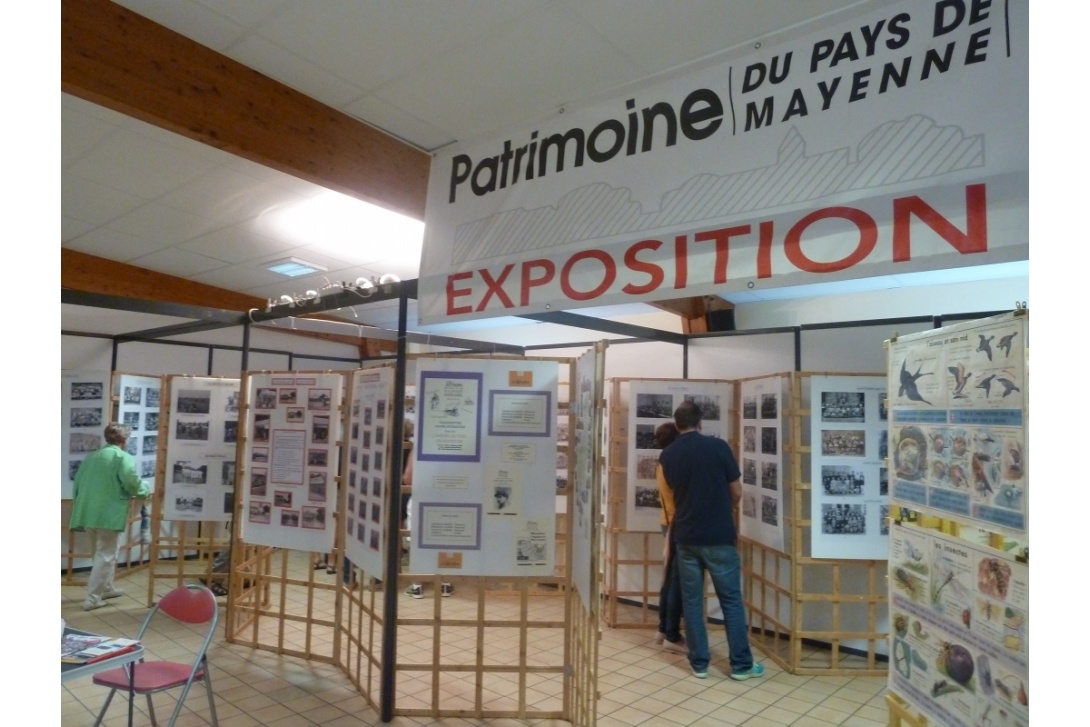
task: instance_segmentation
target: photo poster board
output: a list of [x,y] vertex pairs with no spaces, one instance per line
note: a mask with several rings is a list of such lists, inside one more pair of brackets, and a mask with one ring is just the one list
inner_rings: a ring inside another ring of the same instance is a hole
[[654,431],[659,424],[673,421],[673,412],[683,401],[692,400],[700,406],[702,414],[701,430],[703,434],[729,441],[730,425],[729,417],[732,398],[732,384],[723,381],[681,380],[632,380],[629,385],[628,494],[626,501],[624,529],[629,532],[661,532],[662,505],[654,470],[661,452],[654,446]]
[[774,376],[740,382],[742,409],[739,416],[740,452],[737,458],[742,472],[742,502],[740,508],[740,536],[785,553],[785,528],[784,517],[786,502],[783,485],[785,473],[783,428],[784,377]]
[[[269,373],[249,374],[247,385],[246,433],[242,475],[239,480],[243,497],[240,525],[241,537],[248,543],[316,552],[332,551],[335,539],[333,514],[337,495],[336,483],[341,435],[344,376],[340,374],[297,372]],[[325,465],[310,463],[323,460]]]
[[111,387],[111,374],[107,371],[88,371],[62,370],[61,415],[61,499],[71,499],[74,479],[77,471],[85,456],[104,446],[103,431],[112,416]]
[[810,377],[811,471],[811,556],[817,558],[884,560],[888,558],[889,508],[888,481],[885,460],[888,455],[888,424],[884,402],[887,392],[887,379],[883,376],[815,376]]
[[889,672],[889,688],[937,724],[952,727],[1012,727],[1028,725],[1028,675],[1029,581],[1028,565],[1005,553],[933,531],[895,524],[890,535],[890,603],[892,656]]
[[399,434],[392,429],[393,409],[397,404],[394,394],[394,370],[388,366],[376,366],[355,371],[352,375],[351,397],[346,444],[349,454],[346,472],[347,488],[343,522],[345,555],[356,566],[377,577],[383,573],[385,563],[387,507],[390,502],[391,445]]
[[554,361],[422,359],[417,359],[417,426],[412,499],[410,568],[413,573],[447,573],[464,575],[553,576],[555,566],[556,450],[555,410],[557,397],[558,364]]
[[1027,367],[1029,324],[1028,313],[1014,312],[893,339],[889,345],[890,455],[892,504],[939,517],[955,519],[989,531],[1024,540],[1028,532],[1028,392]]
[[239,417],[240,380],[235,378],[172,376],[168,380],[170,402],[164,478],[163,519],[170,520],[227,522],[233,518],[235,494]]
[[138,475],[148,483],[150,489],[154,489],[159,452],[159,424],[163,381],[162,377],[128,374],[119,374],[114,377],[115,394],[118,401],[118,422],[130,426],[130,435],[125,448],[135,458]]
[[599,596],[592,591],[594,584],[595,525],[600,511],[601,499],[595,495],[601,470],[596,466],[601,454],[600,440],[597,435],[600,430],[603,408],[600,404],[604,398],[604,351],[597,346],[582,354],[575,362],[575,386],[570,390],[569,423],[569,438],[573,460],[573,478],[571,504],[572,561],[571,576],[575,588],[585,608],[591,611]]

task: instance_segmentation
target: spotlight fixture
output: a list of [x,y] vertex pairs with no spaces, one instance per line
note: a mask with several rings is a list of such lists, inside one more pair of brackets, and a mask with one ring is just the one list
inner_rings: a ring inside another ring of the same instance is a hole
[[286,294],[280,296],[279,304],[283,305],[287,305],[290,307],[295,307],[296,302],[293,296]]
[[390,273],[385,273],[379,279],[379,285],[382,286],[384,293],[389,294],[392,292],[394,285],[400,283],[400,279],[397,275]]

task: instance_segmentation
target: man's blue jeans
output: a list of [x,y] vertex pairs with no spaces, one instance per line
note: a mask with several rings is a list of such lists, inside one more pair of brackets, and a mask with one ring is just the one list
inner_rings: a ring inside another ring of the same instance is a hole
[[685,632],[691,666],[698,671],[706,671],[710,662],[710,653],[704,609],[704,571],[708,572],[722,610],[729,652],[729,659],[732,672],[746,672],[754,665],[749,643],[748,630],[741,589],[741,563],[736,547],[729,545],[699,546],[678,544],[676,564],[680,578]]

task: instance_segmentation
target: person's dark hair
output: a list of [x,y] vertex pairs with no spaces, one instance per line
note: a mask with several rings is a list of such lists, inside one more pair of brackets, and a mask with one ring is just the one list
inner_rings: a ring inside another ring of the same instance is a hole
[[131,428],[127,425],[116,422],[112,422],[105,427],[104,434],[105,441],[109,444],[120,446],[124,445],[129,437]]
[[678,435],[677,426],[672,422],[664,422],[656,427],[654,434],[654,440],[656,448],[663,449],[674,441]]
[[679,430],[685,430],[692,429],[698,426],[701,421],[701,410],[694,402],[687,400],[681,403],[675,410],[674,415],[674,420],[676,425]]

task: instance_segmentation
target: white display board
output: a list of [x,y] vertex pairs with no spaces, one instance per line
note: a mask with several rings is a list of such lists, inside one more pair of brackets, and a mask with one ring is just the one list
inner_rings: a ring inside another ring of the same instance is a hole
[[1028,391],[1027,368],[1029,327],[1027,314],[1011,313],[901,337],[891,342],[889,354],[891,494],[893,504],[941,517],[952,517],[990,531],[1024,539],[1028,531]]
[[777,376],[740,382],[742,406],[739,419],[741,452],[738,459],[742,474],[742,491],[740,535],[781,552],[785,550],[784,499],[783,410],[785,378]]
[[236,476],[236,457],[238,444],[240,379],[187,376],[174,376],[169,379],[170,419],[168,424],[163,505],[163,518],[167,520],[228,521],[233,518]]
[[703,434],[727,440],[730,436],[729,414],[733,387],[727,382],[690,380],[671,381],[667,380],[647,381],[634,380],[629,383],[628,450],[628,485],[625,530],[631,532],[659,532],[661,527],[662,506],[654,469],[661,451],[654,446],[654,431],[660,423],[673,421],[673,412],[683,401],[690,400],[698,404],[702,413],[701,430]]
[[886,411],[887,381],[885,376],[811,376],[810,380],[811,466],[811,555],[820,558],[885,560],[888,556],[889,507],[888,476],[884,462],[888,452],[888,423]]
[[71,499],[74,477],[84,457],[104,446],[103,431],[112,416],[111,387],[111,374],[106,371],[68,371],[62,371],[61,390],[61,499]]
[[555,564],[556,420],[558,364],[546,361],[492,361],[488,360],[417,359],[417,418],[411,522],[411,570],[416,573],[449,573],[471,575],[552,575]]
[[138,475],[147,482],[150,488],[154,489],[156,469],[159,453],[159,422],[161,407],[161,392],[163,384],[161,377],[126,374],[119,374],[114,377],[115,393],[118,400],[118,421],[130,427],[130,435],[125,449],[134,457]]
[[392,470],[390,456],[391,444],[400,433],[394,432],[391,425],[395,403],[394,390],[394,371],[388,365],[355,371],[352,375],[349,429],[346,445],[349,449],[346,502],[343,521],[346,557],[356,566],[371,574],[383,573],[386,548],[387,503],[391,502],[389,490],[393,485],[389,477]]
[[949,727],[1026,727],[1029,723],[1028,696],[1029,567],[1007,554],[932,531],[894,525],[891,535],[890,566],[891,667],[889,671],[889,687],[937,724]]
[[599,509],[594,499],[595,488],[600,470],[596,465],[600,454],[599,441],[596,436],[601,424],[602,401],[604,389],[604,351],[601,355],[593,347],[577,359],[575,367],[575,381],[570,404],[570,424],[573,429],[574,484],[572,494],[572,581],[585,608],[590,610],[599,597],[593,592],[594,542],[593,537]]
[[247,543],[328,553],[334,545],[334,511],[343,413],[342,408],[344,377],[339,374],[285,372],[252,374],[248,377],[245,445],[240,483],[243,497],[240,535]]

